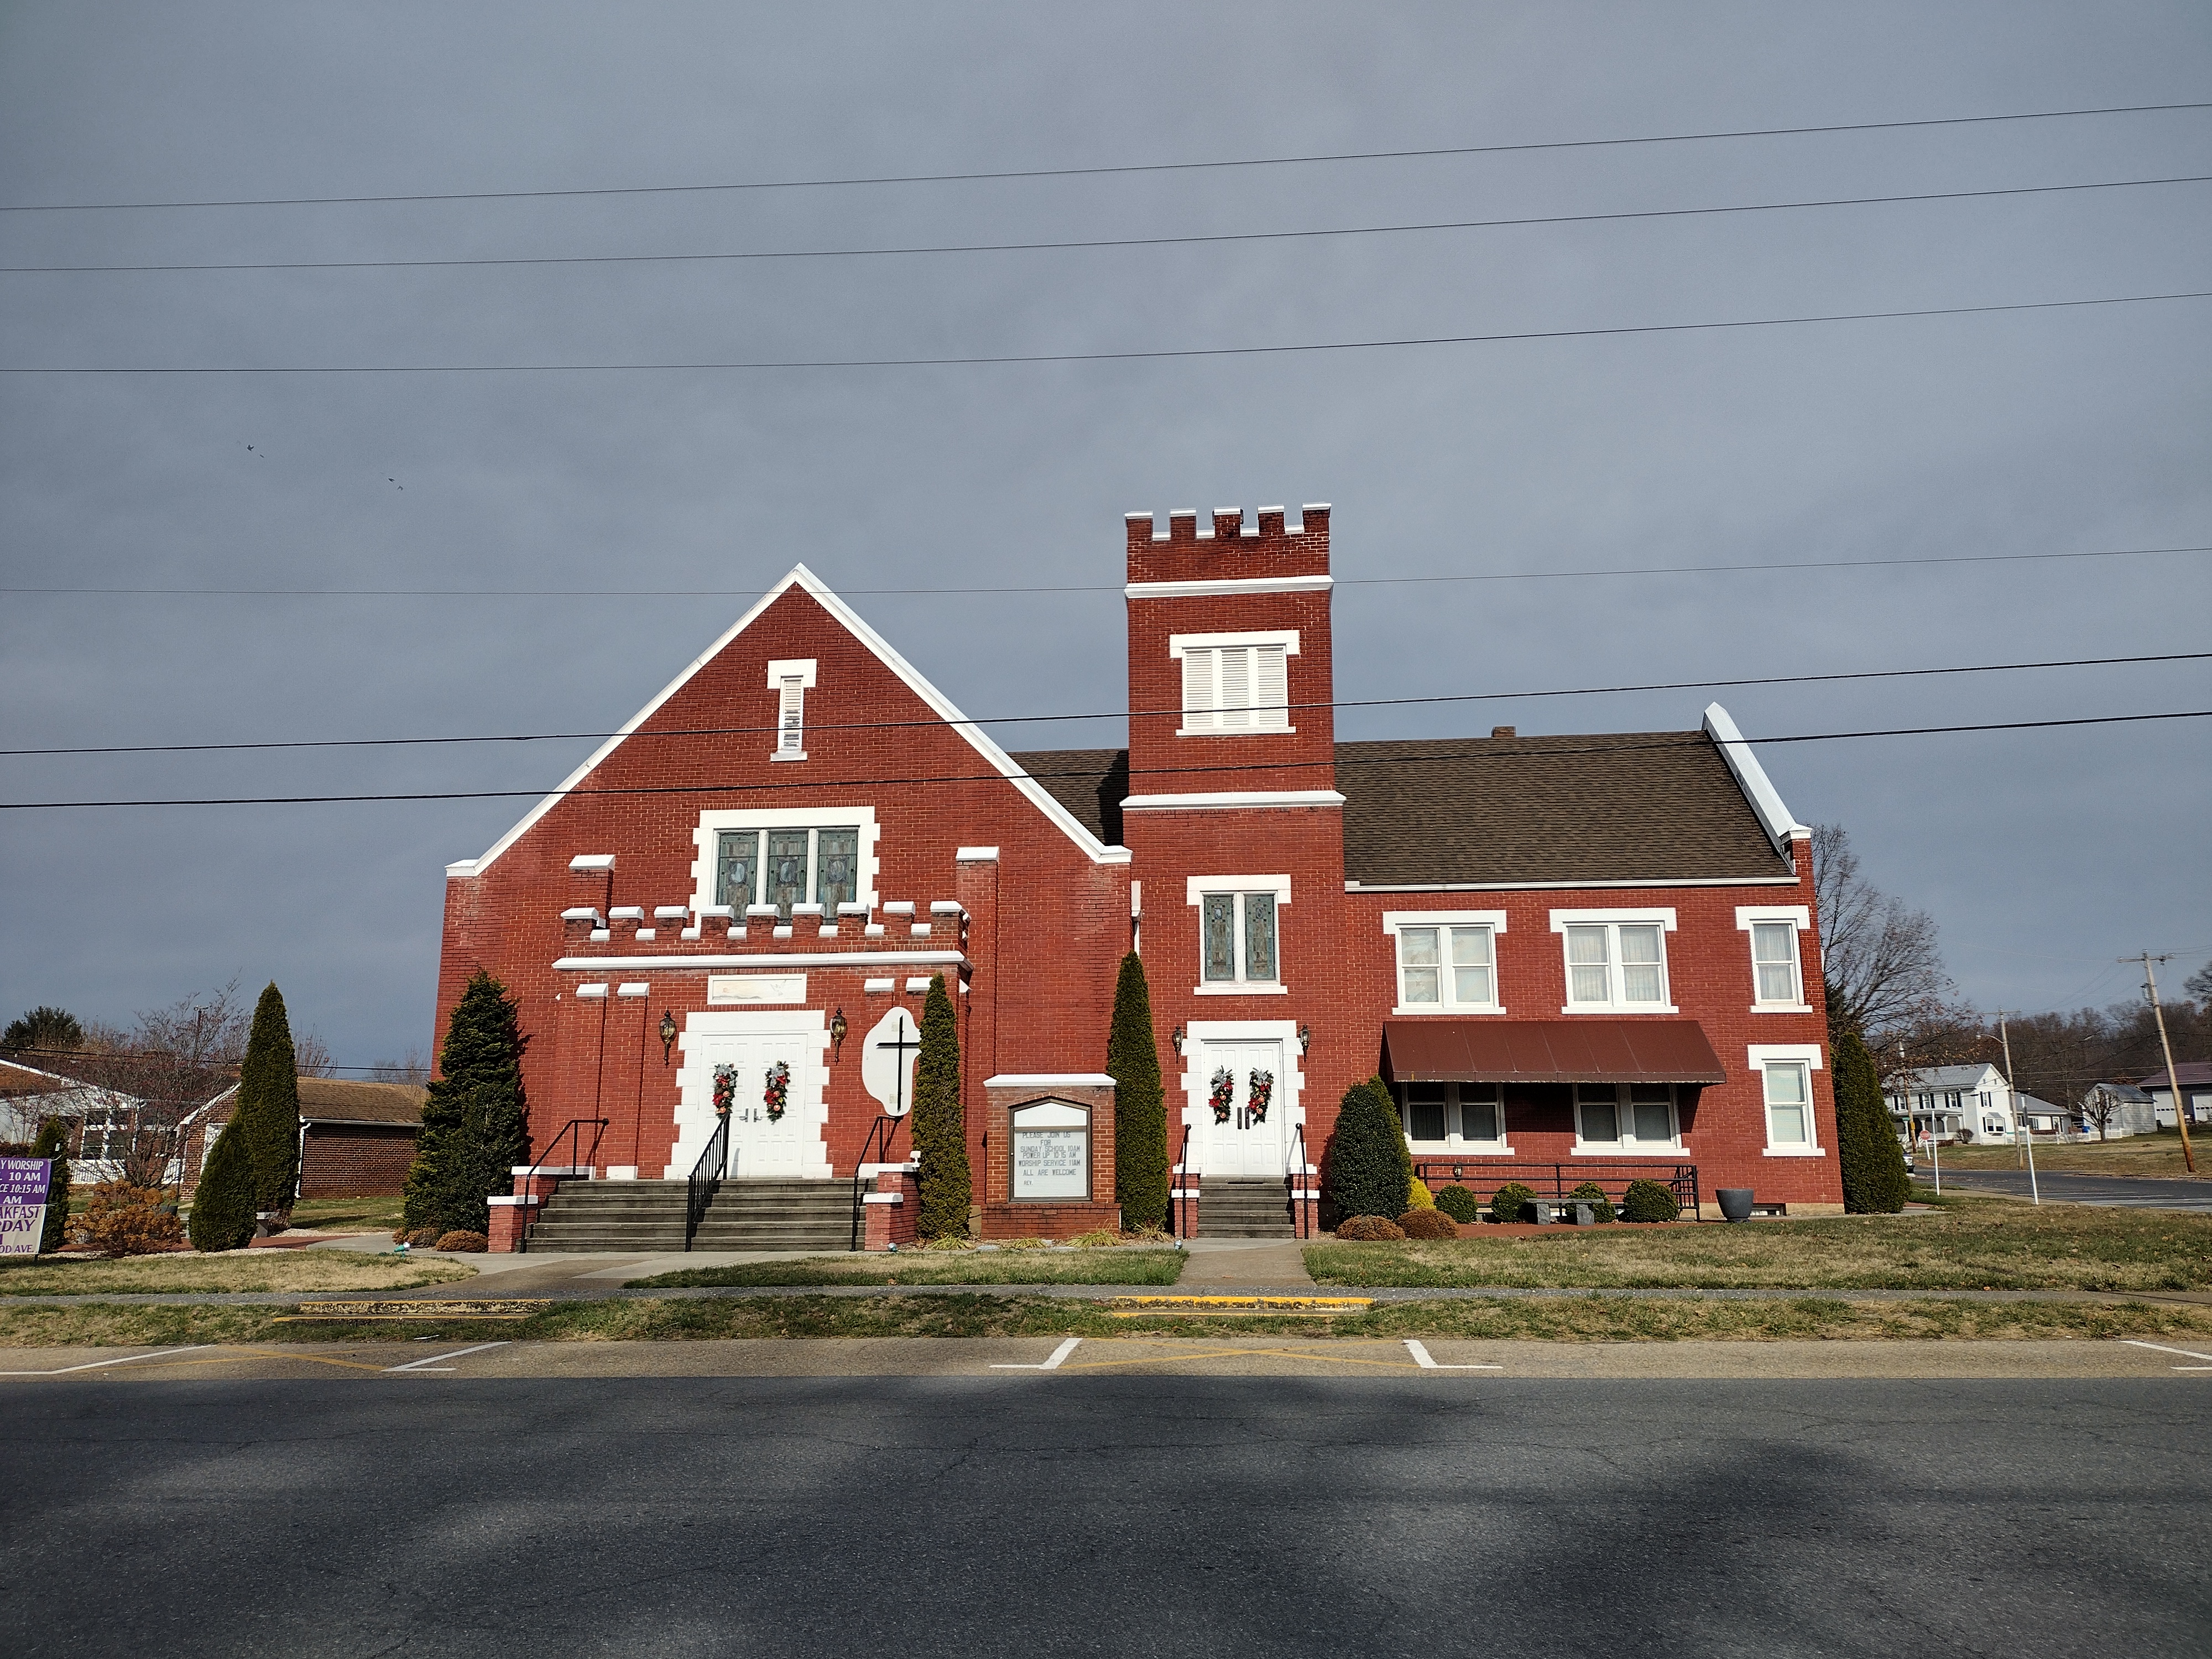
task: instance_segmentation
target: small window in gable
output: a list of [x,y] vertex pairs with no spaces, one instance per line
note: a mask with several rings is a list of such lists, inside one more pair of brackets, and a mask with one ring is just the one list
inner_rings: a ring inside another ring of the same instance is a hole
[[775,738],[769,758],[777,761],[803,761],[807,758],[805,744],[805,691],[816,684],[816,663],[813,659],[772,660],[768,665],[768,688],[778,694]]

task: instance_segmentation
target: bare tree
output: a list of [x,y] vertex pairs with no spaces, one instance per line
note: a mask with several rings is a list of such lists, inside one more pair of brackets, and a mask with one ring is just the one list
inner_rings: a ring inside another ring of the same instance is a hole
[[369,1067],[366,1074],[369,1080],[419,1085],[428,1082],[429,1068],[419,1048],[410,1047],[402,1060],[380,1061]]
[[337,1076],[337,1067],[326,1042],[319,1033],[309,1032],[294,1038],[295,1064],[297,1075],[304,1077],[328,1078]]
[[1881,891],[1863,878],[1845,829],[1835,823],[1814,826],[1812,851],[1829,1017],[1834,1030],[1857,1030],[1879,1053],[1893,1034],[1917,1024],[1953,1023],[1948,998],[1953,984],[1942,964],[1936,921],[1927,912],[1909,908],[1902,900]]

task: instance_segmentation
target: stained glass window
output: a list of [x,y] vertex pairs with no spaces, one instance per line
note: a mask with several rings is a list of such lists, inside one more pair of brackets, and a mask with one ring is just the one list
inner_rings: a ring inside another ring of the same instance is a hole
[[781,916],[789,919],[793,904],[806,902],[810,832],[804,829],[768,830],[763,902],[775,905]]
[[857,888],[859,830],[855,829],[824,829],[819,831],[816,862],[815,902],[824,905],[826,916],[834,917],[838,903],[856,902]]
[[1270,983],[1277,979],[1276,899],[1273,892],[1243,894],[1244,916],[1244,978],[1249,981]]
[[759,871],[760,833],[757,830],[720,833],[719,839],[714,903],[730,906],[741,915],[745,907],[755,902]]
[[1201,901],[1203,979],[1207,981],[1232,981],[1237,977],[1235,951],[1235,896],[1228,894],[1204,895]]

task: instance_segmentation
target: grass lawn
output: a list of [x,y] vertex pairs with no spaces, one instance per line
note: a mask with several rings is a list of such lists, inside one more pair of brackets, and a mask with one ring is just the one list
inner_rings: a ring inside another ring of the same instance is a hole
[[65,1307],[0,1307],[0,1346],[171,1346],[198,1343],[400,1342],[431,1331],[450,1339],[589,1341],[724,1339],[1142,1335],[1212,1339],[1231,1334],[1349,1338],[1453,1337],[1567,1342],[1928,1339],[2022,1340],[2151,1338],[2212,1340],[2212,1310],[2190,1306],[1966,1303],[1935,1298],[1867,1304],[1821,1297],[1756,1302],[1668,1301],[1597,1297],[1538,1299],[1474,1298],[1384,1304],[1364,1315],[1335,1317],[1115,1318],[1097,1303],[1048,1297],[951,1293],[879,1297],[659,1298],[567,1302],[522,1322],[478,1324],[453,1319],[356,1325],[332,1322],[276,1323],[270,1308],[97,1304]]
[[70,1261],[0,1257],[0,1296],[85,1295],[151,1292],[242,1292],[404,1289],[471,1278],[475,1269],[451,1261],[413,1260],[329,1249],[257,1250],[209,1255],[176,1253],[109,1260]]
[[1175,1284],[1187,1259],[1180,1249],[1088,1249],[1073,1253],[1028,1250],[926,1252],[823,1257],[678,1271],[628,1282],[631,1287],[744,1286],[879,1284],[887,1285],[1164,1285]]
[[1823,1218],[1765,1223],[1648,1227],[1620,1224],[1589,1230],[1562,1229],[1558,1237],[1315,1244],[1304,1252],[1310,1273],[1322,1285],[1432,1287],[1632,1287],[1684,1288],[2179,1290],[2212,1286],[2212,1216],[2047,1204],[2039,1208],[1997,1199],[1946,1194],[1935,1214]]
[[296,1202],[291,1215],[294,1230],[307,1231],[390,1231],[400,1224],[402,1198],[397,1195],[302,1200]]
[[[2162,1130],[2156,1133],[2100,1143],[2094,1141],[2072,1144],[2037,1141],[2034,1151],[2037,1170],[2092,1174],[2186,1177],[2179,1130]],[[2026,1170],[2025,1156],[2018,1148],[2008,1144],[1942,1147],[1941,1162],[1944,1170]],[[2212,1176],[2212,1138],[2198,1131],[2191,1137],[2199,1176]],[[1933,1178],[1933,1164],[1925,1150],[1916,1153],[1916,1179],[1926,1182]]]

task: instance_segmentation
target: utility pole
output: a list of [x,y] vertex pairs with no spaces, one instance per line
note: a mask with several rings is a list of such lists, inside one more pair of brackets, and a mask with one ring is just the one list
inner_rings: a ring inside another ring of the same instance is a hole
[[2180,1134],[2185,1169],[2194,1174],[2193,1154],[2187,1124],[2187,1099],[2179,1079],[2167,1036],[2156,985],[2154,963],[2172,960],[2172,952],[2154,956],[2146,951],[2137,958],[2120,958],[2123,963],[2139,959],[2146,974],[2145,991],[2152,1008],[2165,1061],[2169,1084],[2173,1091],[2178,1129]]
[[2026,1151],[2027,1164],[2031,1180],[2032,1202],[2039,1208],[2039,1192],[2033,1154],[2033,1132],[2021,1107],[2019,1091],[2014,1082],[2007,1024],[2007,1011],[1998,1010],[1997,1014],[2005,1065],[2006,1081],[2011,1116],[2014,1130]]

